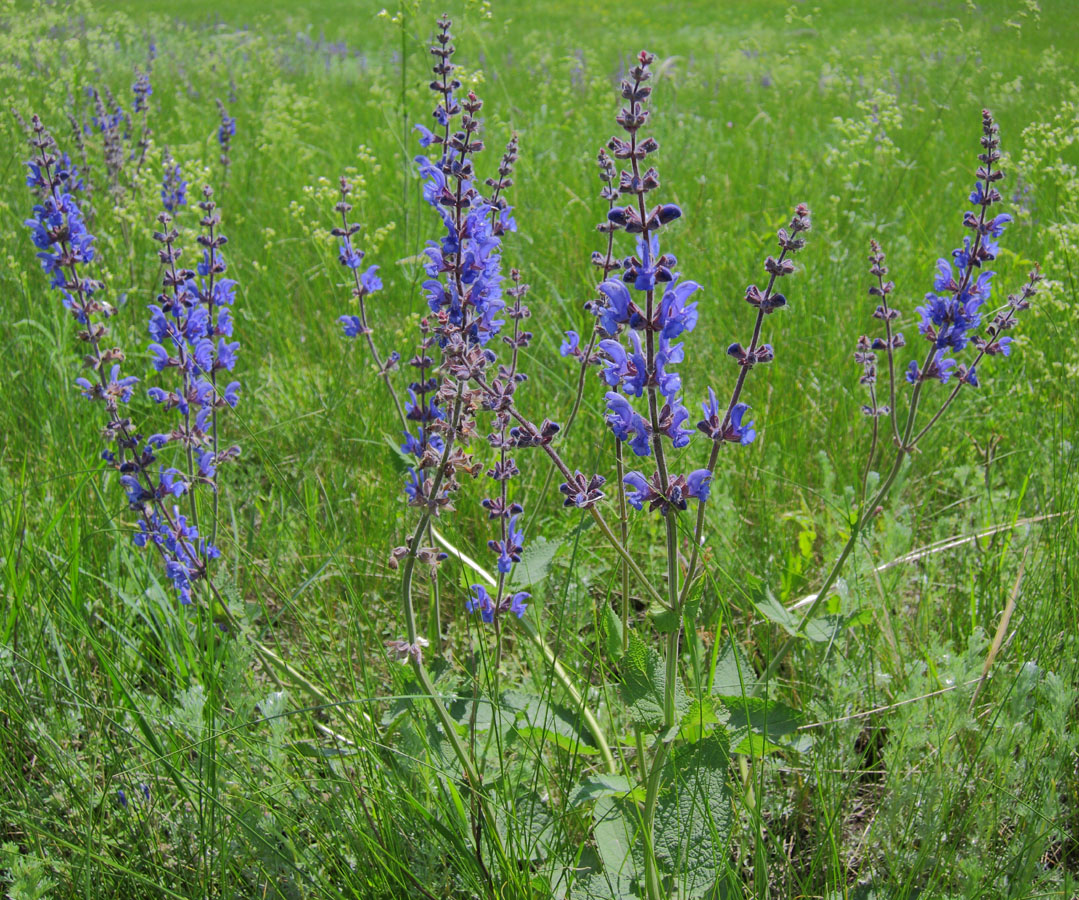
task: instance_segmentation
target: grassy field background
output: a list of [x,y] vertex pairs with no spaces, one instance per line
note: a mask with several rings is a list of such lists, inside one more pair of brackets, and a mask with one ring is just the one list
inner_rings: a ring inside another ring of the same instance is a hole
[[[997,115],[1006,156],[1005,209],[1016,217],[996,262],[998,301],[1039,261],[1049,279],[1009,359],[992,361],[919,453],[840,584],[839,610],[866,616],[833,642],[800,646],[773,692],[812,726],[732,772],[739,790],[726,896],[904,898],[1079,897],[1077,398],[1079,312],[1072,269],[1079,240],[1079,18],[1069,0],[983,3],[539,3],[450,3],[465,80],[483,97],[489,165],[514,130],[522,145],[511,196],[520,230],[506,239],[506,258],[532,285],[533,331],[521,404],[532,418],[566,418],[577,372],[557,351],[563,329],[589,330],[596,223],[605,215],[593,159],[614,128],[617,78],[642,46],[658,54],[653,123],[664,196],[685,211],[667,240],[685,276],[702,284],[701,323],[688,346],[687,399],[728,388],[735,375],[722,349],[752,328],[743,296],[795,202],[809,203],[815,223],[785,310],[767,320],[777,362],[752,376],[747,389],[760,437],[717,475],[709,518],[708,584],[685,666],[698,671],[718,642],[733,638],[759,672],[784,633],[757,609],[768,593],[788,606],[812,590],[843,543],[869,437],[852,345],[872,327],[866,256],[870,237],[885,244],[908,339],[936,263],[961,241],[984,105]],[[72,154],[67,113],[85,114],[85,88],[108,86],[128,106],[133,73],[155,41],[149,161],[122,205],[94,196],[99,276],[122,305],[114,327],[132,371],[149,379],[145,311],[159,279],[153,229],[164,144],[193,186],[217,185],[232,276],[241,282],[236,309],[243,401],[229,425],[244,454],[226,478],[223,578],[243,633],[213,631],[163,589],[157,566],[129,544],[130,517],[116,483],[98,464],[100,421],[74,388],[79,352],[69,317],[48,290],[22,221],[29,215],[24,134],[13,115],[0,117],[0,345],[7,373],[0,391],[0,882],[12,897],[465,897],[479,893],[452,830],[437,750],[407,715],[409,683],[382,646],[403,633],[389,549],[403,543],[412,515],[401,502],[395,416],[361,347],[343,341],[335,317],[350,310],[331,235],[337,175],[347,171],[359,187],[360,243],[386,282],[370,308],[378,346],[408,354],[424,304],[416,255],[436,229],[408,162],[417,151],[411,125],[430,122],[426,45],[442,7],[419,1],[403,11],[362,2],[141,1],[92,4],[0,2],[0,92],[5,110],[39,114]],[[597,663],[596,605],[617,577],[599,538],[541,488],[548,469],[538,456],[522,469],[529,533],[559,547],[528,613],[606,716],[619,716],[610,674]],[[484,664],[484,642],[462,607],[471,572],[447,563],[442,601],[446,680]],[[554,748],[527,786],[566,843],[589,844],[563,793],[595,760]],[[565,455],[581,470],[613,473],[599,385],[591,380]],[[535,842],[508,897],[566,893],[567,857]],[[480,483],[467,485],[443,531],[468,554],[486,560]],[[504,679],[559,695],[539,654],[511,640]],[[228,186],[217,163],[217,97],[238,120]],[[985,686],[973,696],[1009,597],[1016,605]],[[632,519],[634,546],[662,546],[658,523]],[[254,658],[255,639],[294,667],[286,674]],[[158,412],[142,397],[132,407],[149,432]],[[198,220],[190,207],[179,217],[190,241]]]

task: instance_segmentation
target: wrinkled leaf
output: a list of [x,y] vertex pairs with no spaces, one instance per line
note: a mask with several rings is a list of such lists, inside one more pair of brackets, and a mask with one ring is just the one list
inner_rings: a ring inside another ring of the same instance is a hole
[[757,683],[756,673],[741,648],[728,637],[720,648],[713,676],[712,690],[714,694],[725,696],[739,696],[750,693]]
[[775,738],[794,733],[805,721],[804,716],[793,708],[777,701],[754,697],[731,696],[719,698],[730,712],[729,726],[733,729],[747,728],[760,734]]
[[872,621],[872,614],[870,610],[865,609],[846,615],[827,615],[813,619],[806,623],[804,634],[811,642],[826,643],[834,641],[841,632],[849,628],[868,623]]
[[620,617],[608,603],[603,603],[599,621],[599,627],[606,655],[609,659],[616,660],[620,659],[622,655],[622,647],[623,627]]
[[[634,721],[650,729],[658,729],[663,725],[666,676],[664,662],[658,651],[645,645],[636,634],[632,632],[629,648],[623,660],[623,680],[621,688],[622,696]],[[688,709],[688,699],[681,682],[677,681],[675,687],[675,721],[679,721]]]
[[521,560],[514,568],[509,583],[510,588],[521,588],[536,584],[546,578],[549,573],[551,564],[562,546],[562,541],[558,540],[551,541],[541,536],[528,541],[521,556]]
[[755,608],[768,620],[780,626],[791,635],[796,635],[799,620],[780,603],[771,592],[766,588],[763,596],[752,602]]
[[589,755],[600,752],[591,742],[590,733],[575,710],[548,700],[537,695],[518,691],[508,691],[501,697],[504,707],[515,712],[515,729],[523,738],[551,742],[566,751]]
[[629,797],[633,800],[642,801],[646,798],[644,787],[621,775],[609,774],[602,774],[587,778],[575,789],[570,798],[571,805],[575,806],[594,801],[604,796],[623,797]]
[[733,814],[728,778],[729,754],[727,734],[722,730],[718,730],[696,744],[673,747],[664,772],[665,787],[656,810],[655,849],[660,868],[679,886],[679,897],[712,900],[721,896],[719,882],[726,871]]
[[598,853],[603,865],[603,871],[592,875],[589,880],[591,888],[603,891],[597,896],[611,896],[619,899],[634,896],[633,883],[644,872],[637,854],[639,817],[633,804],[621,799],[608,796],[599,799],[595,805],[593,835]]

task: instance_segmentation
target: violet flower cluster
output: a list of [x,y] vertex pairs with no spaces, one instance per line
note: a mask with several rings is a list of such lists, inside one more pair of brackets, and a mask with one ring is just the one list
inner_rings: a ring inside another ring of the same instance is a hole
[[[981,145],[975,183],[968,200],[977,207],[964,213],[963,224],[971,233],[952,254],[952,260],[938,259],[934,290],[925,295],[925,305],[916,308],[920,317],[919,330],[930,346],[923,364],[910,360],[904,377],[914,386],[933,379],[946,385],[955,375],[956,385],[942,407],[908,445],[910,433],[901,438],[893,416],[893,433],[898,444],[908,450],[935,423],[962,386],[979,387],[978,367],[984,356],[1010,356],[1012,339],[1004,333],[1016,325],[1018,313],[1028,308],[1041,277],[1036,269],[1018,294],[1009,295],[1006,306],[996,313],[982,334],[977,333],[982,324],[981,309],[990,298],[993,273],[982,267],[997,258],[1000,238],[1012,217],[1005,213],[991,214],[991,208],[1003,200],[996,186],[1003,178],[998,127],[989,111],[983,109]],[[862,368],[861,383],[868,386],[870,402],[862,407],[863,414],[875,418],[895,414],[895,351],[906,345],[903,334],[892,329],[901,312],[888,302],[896,285],[885,277],[889,271],[879,243],[871,240],[870,273],[875,279],[868,292],[880,300],[872,316],[884,323],[885,335],[872,338],[861,336],[856,347],[855,360]],[[878,404],[875,387],[877,379],[877,350],[887,352],[890,404]],[[969,365],[954,358],[970,344],[976,349]]]
[[227,109],[222,101],[218,98],[217,103],[220,118],[220,122],[217,132],[217,139],[221,150],[219,160],[224,172],[223,185],[227,183],[228,175],[231,164],[231,142],[236,133],[236,118],[229,115]]
[[[424,330],[426,347],[437,344],[445,361],[440,384],[428,406],[421,405],[439,379],[423,380],[430,358],[421,347],[421,380],[410,387],[410,417],[420,411],[421,432],[405,442],[423,450],[427,432],[466,437],[475,430],[474,413],[480,408],[494,413],[493,426],[487,438],[498,457],[486,473],[497,489],[481,502],[490,520],[497,523],[497,535],[487,543],[496,560],[499,581],[493,595],[482,585],[474,585],[466,607],[490,624],[503,611],[523,616],[529,595],[525,592],[501,593],[524,549],[524,536],[518,523],[524,507],[509,496],[509,483],[520,472],[510,452],[521,444],[517,430],[510,427],[509,409],[517,386],[526,379],[518,369],[519,351],[528,346],[533,336],[520,325],[531,313],[522,300],[529,288],[513,270],[513,286],[504,292],[512,302],[504,300],[501,237],[517,229],[512,209],[505,197],[517,156],[517,138],[513,135],[500,161],[497,177],[484,181],[491,193],[486,197],[475,185],[474,157],[485,148],[479,133],[482,102],[472,91],[458,102],[450,20],[443,16],[431,52],[435,59],[430,87],[439,98],[433,113],[437,131],[418,125],[421,148],[441,148],[441,157],[416,156],[424,200],[436,211],[445,230],[440,239],[427,242],[424,290],[433,319],[431,341]],[[454,490],[456,470],[475,475],[483,468],[459,450],[450,454],[424,449],[428,460],[447,470],[446,491]],[[511,352],[510,362],[502,365],[487,379],[498,357],[487,345],[502,332],[508,318],[512,323],[512,335],[501,336]],[[418,486],[412,501],[444,506],[443,496],[431,496],[425,485]],[[478,390],[469,390],[469,383],[481,385]]]
[[206,560],[216,552],[200,537],[197,527],[169,503],[187,491],[187,480],[181,470],[157,464],[156,451],[162,441],[142,439],[123,409],[130,402],[139,378],[121,374],[121,364],[126,357],[120,348],[105,346],[110,333],[106,323],[116,310],[100,297],[104,285],[84,274],[85,267],[95,259],[94,238],[88,231],[75,198],[65,189],[72,176],[57,156],[55,142],[37,116],[33,116],[31,144],[36,154],[28,163],[28,187],[45,195],[27,222],[43,268],[64,304],[81,328],[76,336],[88,347],[83,359],[89,375],[75,380],[83,398],[103,405],[107,420],[102,433],[110,447],[100,454],[108,465],[117,470],[131,509],[140,515],[135,541],[138,546],[155,545],[165,564],[167,574],[183,603],[190,603],[192,584],[205,574]]
[[164,172],[161,190],[161,201],[163,209],[170,214],[174,214],[179,207],[187,205],[187,190],[188,182],[183,178],[180,165],[174,161],[167,146],[163,150],[163,166]]
[[[989,209],[1003,199],[995,185],[1005,175],[997,164],[1000,158],[998,128],[989,110],[983,110],[982,147],[974,187],[968,198],[977,210],[964,213],[962,225],[973,233],[965,237],[962,246],[952,251],[952,262],[942,258],[938,260],[933,292],[925,294],[925,305],[916,309],[920,316],[919,331],[936,349],[921,368],[914,359],[908,366],[906,378],[911,383],[935,378],[946,384],[954,372],[962,382],[978,387],[976,364],[969,366],[960,365],[949,355],[963,350],[981,323],[980,308],[990,296],[990,283],[995,273],[981,268],[996,258],[999,246],[998,239],[1013,218],[1005,212],[991,217]],[[1009,355],[1010,337],[1000,337],[1000,331],[1014,324],[1014,317],[1009,314],[1000,323],[988,342],[983,339],[979,345],[979,355]]]
[[153,237],[162,246],[158,253],[164,268],[163,289],[150,309],[149,333],[155,341],[148,346],[155,370],[174,372],[180,383],[173,389],[151,388],[148,395],[166,410],[175,410],[182,423],[166,434],[153,435],[150,442],[159,447],[172,442],[178,443],[192,462],[192,480],[217,490],[217,466],[239,454],[238,446],[219,451],[218,411],[238,405],[240,383],[231,380],[221,389],[219,376],[234,369],[239,342],[227,340],[233,335],[232,307],[237,284],[233,279],[222,277],[228,268],[219,250],[228,240],[218,231],[221,218],[208,186],[198,206],[203,215],[199,221],[204,230],[197,240],[203,248],[202,259],[193,270],[176,266],[183,253],[178,244],[179,232],[167,207],[156,219],[162,228]]
[[[638,457],[656,456],[657,468],[649,477],[640,471],[629,471],[623,479],[628,488],[627,499],[638,510],[646,505],[665,514],[671,509],[685,510],[689,498],[706,500],[712,473],[702,468],[685,475],[667,472],[661,442],[665,438],[674,449],[687,447],[694,431],[686,425],[691,415],[682,402],[682,379],[675,367],[685,360],[684,343],[678,339],[693,330],[698,320],[697,304],[690,299],[700,286],[673,271],[677,258],[660,250],[659,231],[683,214],[675,204],[656,204],[649,210],[645,198],[659,187],[659,177],[654,165],[642,172],[645,161],[659,148],[653,137],[642,138],[639,131],[648,122],[652,54],[642,52],[620,88],[627,102],[616,119],[628,138],[612,137],[607,149],[630,167],[621,172],[616,191],[632,200],[624,207],[612,205],[607,216],[610,224],[637,236],[637,253],[620,261],[621,277],[610,277],[598,286],[606,301],[591,306],[603,336],[598,348],[606,364],[601,376],[608,387],[606,421],[617,440],[626,442]],[[589,491],[576,491],[567,483],[563,488],[578,506],[589,503]],[[645,414],[639,413],[629,398],[646,398]],[[575,335],[568,335],[571,345],[563,350],[574,352]]]

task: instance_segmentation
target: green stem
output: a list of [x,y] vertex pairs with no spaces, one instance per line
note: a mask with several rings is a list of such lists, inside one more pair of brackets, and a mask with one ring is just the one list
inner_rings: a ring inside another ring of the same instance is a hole
[[[886,496],[899,473],[905,458],[911,451],[910,438],[914,425],[922,384],[919,380],[914,389],[901,444],[897,451],[892,468],[871,502],[858,512],[858,516],[851,529],[851,533],[839,557],[833,565],[820,589],[799,623],[794,635],[790,635],[773,656],[761,677],[750,691],[750,696],[759,696],[766,688],[793,647],[796,637],[800,635],[835,583],[847,559],[854,548],[864,528],[876,514],[877,507]],[[923,369],[927,368],[936,348],[931,348]]]

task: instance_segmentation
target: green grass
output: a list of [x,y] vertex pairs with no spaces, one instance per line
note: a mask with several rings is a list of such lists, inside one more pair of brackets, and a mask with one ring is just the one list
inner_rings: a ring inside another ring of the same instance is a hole
[[[587,331],[602,203],[593,158],[612,132],[617,75],[642,45],[660,55],[653,123],[664,196],[686,213],[667,238],[685,276],[702,283],[701,323],[687,345],[686,398],[729,390],[734,374],[722,348],[748,338],[753,319],[741,297],[797,201],[814,209],[814,229],[787,292],[791,306],[766,321],[777,362],[752,374],[746,390],[761,436],[728,458],[714,485],[702,609],[682,660],[687,683],[709,681],[713,651],[732,639],[759,673],[786,634],[759,612],[769,593],[788,607],[813,590],[842,546],[869,436],[852,345],[873,328],[865,259],[871,236],[885,244],[908,339],[935,265],[960,240],[984,105],[996,113],[1007,157],[1006,207],[1016,218],[996,263],[998,290],[1015,290],[1036,260],[1050,280],[1009,360],[994,360],[923,447],[845,572],[832,611],[865,615],[829,643],[800,643],[772,691],[808,725],[762,757],[759,745],[731,768],[735,824],[723,884],[727,897],[1070,898],[1079,894],[1079,670],[1076,396],[1079,315],[1071,267],[1079,239],[1079,28],[1069,0],[1045,0],[1038,17],[1019,2],[857,3],[694,2],[631,6],[541,2],[453,5],[460,61],[483,98],[489,166],[514,129],[522,139],[512,198],[520,230],[506,240],[506,258],[532,285],[533,331],[519,403],[532,418],[566,418],[577,373],[557,352],[563,328]],[[415,518],[400,504],[395,415],[361,347],[343,342],[335,318],[350,308],[329,230],[337,175],[353,169],[361,243],[387,284],[371,303],[376,342],[407,354],[423,304],[416,255],[436,229],[406,162],[416,151],[411,123],[428,121],[427,42],[440,7],[419,2],[398,27],[367,3],[206,2],[135,0],[98,5],[0,4],[0,94],[5,108],[38,113],[73,154],[66,115],[90,84],[109,85],[127,105],[132,74],[155,37],[153,141],[138,193],[120,207],[95,195],[98,268],[113,298],[127,296],[113,325],[131,370],[152,382],[144,317],[159,277],[152,231],[162,146],[167,144],[193,185],[218,181],[215,97],[227,98],[238,123],[229,186],[219,192],[231,272],[242,284],[236,308],[244,399],[228,426],[244,454],[226,474],[220,579],[240,626],[225,633],[166,593],[158,565],[127,540],[133,523],[117,485],[98,465],[100,419],[74,389],[79,351],[70,320],[47,289],[27,235],[23,131],[9,114],[0,119],[0,344],[6,371],[0,404],[0,877],[11,897],[486,897],[453,761],[404,669],[385,658],[384,641],[402,636],[398,575],[386,563]],[[618,573],[598,533],[562,509],[541,456],[521,457],[530,535],[562,543],[528,613],[614,733],[632,745],[597,622],[600,599],[618,592]],[[517,871],[502,887],[505,897],[550,897],[595,856],[588,818],[567,796],[598,760],[553,727],[517,735],[494,782]],[[467,687],[454,713],[469,721],[473,671],[486,686],[492,647],[462,608],[473,572],[450,561],[440,575],[445,654],[429,656],[447,693]],[[593,382],[564,453],[580,470],[613,473],[598,386]],[[502,684],[567,701],[539,653],[508,629]],[[442,531],[467,554],[487,563],[482,479],[465,487]],[[662,569],[660,526],[636,516],[631,539]],[[987,682],[973,695],[1009,597],[1016,605]],[[937,541],[971,540],[875,571]],[[153,432],[158,413],[139,397],[132,413]],[[253,641],[291,663],[291,672],[265,664]],[[197,219],[189,207],[179,219],[190,241]]]

